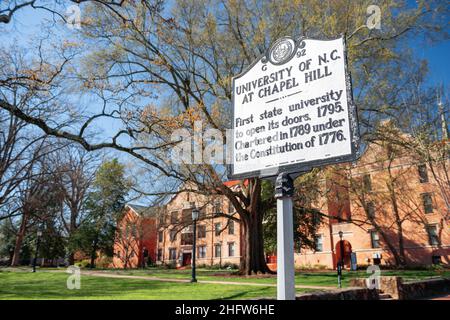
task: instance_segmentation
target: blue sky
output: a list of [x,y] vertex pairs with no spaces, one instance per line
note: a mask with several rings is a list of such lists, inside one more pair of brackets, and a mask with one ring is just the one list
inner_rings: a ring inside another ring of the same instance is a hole
[[424,45],[420,44],[420,43],[413,47],[414,50],[418,59],[424,59],[428,61],[429,67],[429,72],[427,82],[430,85],[438,85],[442,83],[444,86],[448,85],[450,72],[450,65],[449,61],[450,55],[450,41],[447,41],[432,45]]
[[[434,85],[443,84],[444,86],[448,85],[449,80],[450,68],[449,58],[450,54],[450,41],[446,41],[431,45],[423,36],[411,45],[417,58],[427,60],[429,65],[429,73],[427,79],[427,84]],[[7,25],[0,25],[1,32],[0,39],[3,43],[10,43],[15,42],[26,46],[31,36],[36,34],[40,30],[39,25],[46,18],[50,18],[49,13],[41,10],[23,9],[18,12],[14,17],[14,22]],[[67,27],[63,32],[67,32],[70,37],[70,31]]]
[[[424,37],[416,39],[412,44],[412,48],[417,59],[424,59],[428,61],[429,67],[429,73],[426,81],[427,85],[436,85],[443,84],[444,88],[448,88],[449,83],[450,63],[448,62],[450,54],[450,41],[442,42],[436,44],[430,45]],[[29,9],[20,10],[14,17],[12,23],[6,25],[0,23],[0,41],[4,44],[17,43],[26,47],[33,36],[40,32],[40,23],[46,18],[52,18],[46,11]],[[119,128],[112,121],[106,120],[98,124],[104,135],[110,136]],[[71,30],[67,28],[61,28],[61,32],[64,36],[71,37]],[[115,154],[123,159],[125,157]],[[448,93],[444,93],[448,97]]]

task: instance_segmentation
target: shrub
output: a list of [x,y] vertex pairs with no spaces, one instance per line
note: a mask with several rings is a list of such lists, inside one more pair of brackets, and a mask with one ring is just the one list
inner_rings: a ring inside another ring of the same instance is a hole
[[105,256],[101,256],[96,262],[96,268],[103,268],[101,269],[109,268],[109,267],[112,263],[112,258]]
[[168,262],[170,263],[165,263],[164,266],[165,268],[170,269],[176,269],[176,262]]
[[311,264],[307,263],[309,264],[304,264],[299,266],[300,270],[309,270],[313,269]]
[[199,269],[200,268],[203,268],[209,270],[217,270],[224,269],[231,266],[232,269],[237,268],[237,265],[228,263],[226,264],[221,264],[223,265],[217,264],[212,264],[214,265],[206,264],[197,265]]
[[226,262],[228,263],[224,263],[222,267],[222,268],[226,269],[233,270],[239,269],[239,266],[237,264],[233,263]]
[[357,270],[367,270],[367,268],[371,265],[367,264],[358,264],[357,266]]

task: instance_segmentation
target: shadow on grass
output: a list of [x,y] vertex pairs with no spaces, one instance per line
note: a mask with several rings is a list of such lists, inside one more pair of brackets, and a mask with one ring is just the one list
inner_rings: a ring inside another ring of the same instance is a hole
[[226,300],[237,299],[241,298],[248,297],[248,295],[255,295],[255,297],[260,297],[264,295],[265,294],[267,298],[267,288],[260,288],[258,289],[248,290],[239,292],[235,294],[224,297],[218,298],[212,300]]

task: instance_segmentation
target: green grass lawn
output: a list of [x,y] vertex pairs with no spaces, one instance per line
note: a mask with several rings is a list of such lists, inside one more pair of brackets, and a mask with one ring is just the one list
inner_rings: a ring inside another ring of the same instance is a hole
[[[62,272],[66,269],[38,269],[37,273],[31,273],[31,268],[5,268],[0,270],[0,300],[5,299],[160,299],[183,300],[206,299],[247,299],[261,297],[276,297],[276,287],[253,286],[245,285],[245,282],[268,284],[276,284],[276,276],[264,277],[240,277],[231,271],[199,269],[197,273],[198,280],[209,280],[243,282],[243,285],[234,285],[195,283],[182,283],[137,279],[126,279],[110,278],[82,275],[80,290],[67,290],[66,282],[69,274]],[[95,270],[106,273],[147,276],[162,278],[190,279],[191,270],[171,270],[155,268],[144,270]],[[337,278],[335,272],[297,272],[296,277],[296,284],[314,286],[324,286],[337,287]],[[380,275],[395,275],[402,276],[407,280],[422,279],[432,277],[450,277],[450,271],[388,271],[382,270]],[[367,277],[368,275],[364,270],[355,272],[344,272],[342,285],[347,286],[352,277]],[[314,289],[297,289],[298,293],[318,291]]]
[[[29,272],[1,271],[0,276],[0,299],[96,299],[145,299],[156,300],[160,299],[175,300],[220,299],[245,299],[261,297],[276,297],[276,288],[239,285],[224,285],[193,283],[178,283],[132,279],[115,279],[81,275],[81,288],[77,290],[67,290],[66,282],[69,275],[61,272],[39,272],[33,273]],[[309,290],[298,290],[298,292],[305,292]]]
[[[269,284],[276,284],[276,275],[265,276],[261,277],[243,277],[235,274],[235,271],[221,270],[215,270],[201,269],[197,271],[197,279],[202,280],[209,280],[258,283]],[[336,272],[325,271],[315,272],[300,271],[296,273],[295,281],[297,285],[322,286],[337,287],[337,276]],[[153,268],[144,270],[106,270],[101,272],[104,272],[131,275],[150,276],[162,278],[190,279],[191,269],[179,270],[172,270]],[[411,280],[416,280],[439,276],[444,277],[450,277],[450,270],[441,271],[425,270],[381,270],[381,276],[402,276],[406,281]],[[364,271],[344,271],[343,276],[343,286],[348,286],[351,278],[364,278],[370,276]]]

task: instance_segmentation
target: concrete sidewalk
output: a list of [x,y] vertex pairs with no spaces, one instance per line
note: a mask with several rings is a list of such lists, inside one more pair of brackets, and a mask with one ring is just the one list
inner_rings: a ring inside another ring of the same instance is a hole
[[[135,279],[156,281],[169,282],[188,283],[191,281],[188,279],[161,278],[158,277],[150,276],[123,275],[107,273],[103,272],[87,271],[82,270],[81,274],[91,276],[111,278],[128,279]],[[259,286],[262,287],[275,287],[278,285],[274,284],[254,283],[248,282],[226,281],[204,280],[198,280],[198,283],[211,284],[237,285]],[[336,289],[336,287],[324,286],[297,285],[294,287],[301,289],[312,289],[325,290]]]

